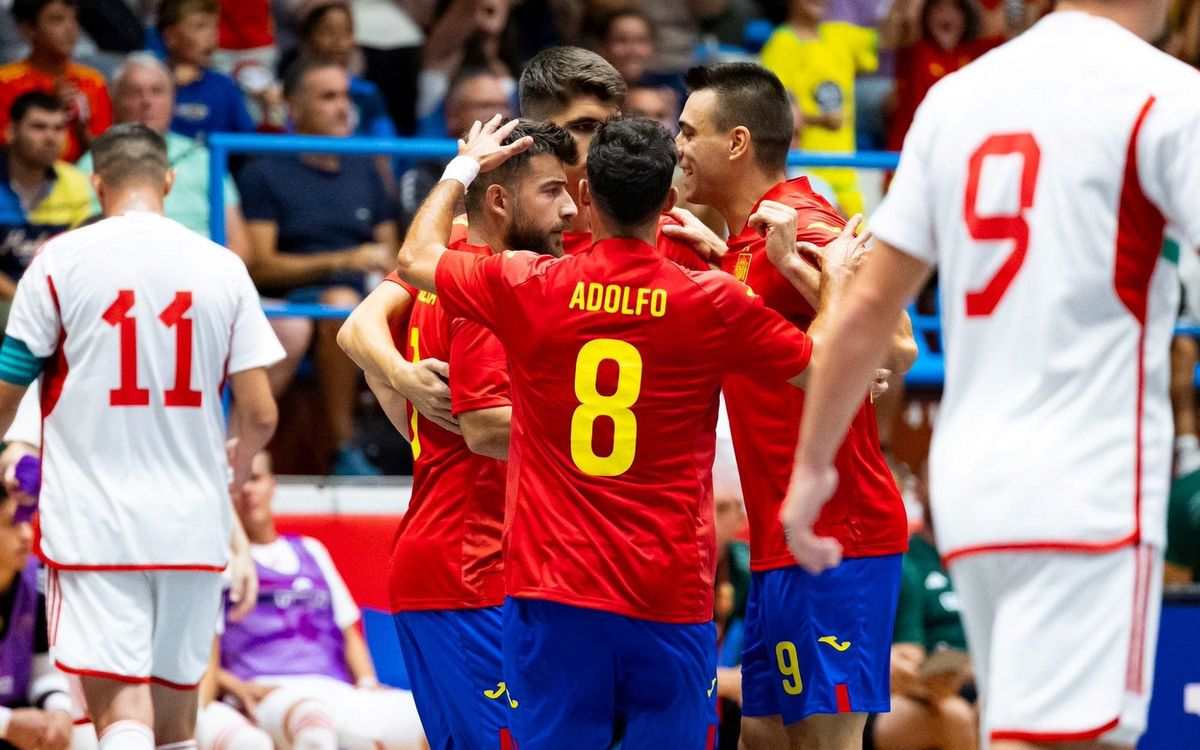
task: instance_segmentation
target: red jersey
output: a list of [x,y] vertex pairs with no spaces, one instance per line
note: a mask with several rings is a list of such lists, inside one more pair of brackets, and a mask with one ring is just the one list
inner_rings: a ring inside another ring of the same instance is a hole
[[[724,392],[749,524],[752,570],[761,571],[796,565],[786,543],[778,514],[791,477],[805,396],[803,391],[760,379],[732,376],[725,381]],[[834,537],[842,544],[846,557],[866,557],[903,552],[907,547],[907,521],[903,503],[879,444],[874,408],[868,399],[857,413],[834,462],[840,477],[838,489],[823,509],[814,530],[818,535]],[[796,326],[806,330],[816,312],[770,262],[765,253],[765,240],[748,226],[730,241],[721,267],[749,285],[771,307]],[[805,177],[778,184],[762,198],[786,204],[798,211],[797,238],[820,246],[830,243],[846,223],[825,200],[812,191]]]
[[[506,463],[472,453],[461,436],[445,430],[417,413],[408,405],[414,461],[412,497],[396,538],[389,573],[390,604],[393,611],[477,608],[502,605],[504,592],[501,553],[501,535],[504,513]],[[497,338],[477,323],[449,316],[435,295],[410,288],[393,275],[387,278],[401,284],[415,296],[407,326],[392,335],[410,362],[432,357],[449,362],[453,375],[449,382],[453,414],[511,405],[505,353]],[[491,255],[490,248],[457,243],[458,250],[483,256]]]
[[[112,108],[104,77],[95,69],[69,62],[64,77],[67,83],[74,86],[78,93],[69,103],[67,137],[61,157],[64,161],[75,162],[83,155],[85,148],[75,131],[80,123],[86,123],[87,132],[94,137],[101,135],[113,124]],[[17,98],[32,91],[41,91],[52,94],[56,92],[57,82],[55,76],[33,66],[27,61],[19,61],[0,67],[0,138],[2,138],[9,121],[10,108]]]
[[[705,271],[711,269],[695,252],[687,243],[673,239],[661,231],[665,225],[680,225],[676,220],[664,214],[660,216],[656,243],[659,251],[664,257],[692,270]],[[592,233],[566,231],[563,235],[564,255],[574,255],[592,248]]]
[[630,617],[674,623],[698,623],[711,621],[716,560],[711,478],[719,388],[724,376],[733,369],[782,387],[808,365],[812,341],[761,302],[745,285],[720,272],[692,272],[662,258],[657,249],[633,239],[608,239],[577,255],[557,259],[516,251],[488,257],[452,252],[444,254],[435,273],[439,299],[449,313],[475,319],[495,332],[508,353],[514,407],[505,530],[506,594],[607,611]]
[[219,47],[224,50],[245,50],[273,46],[275,42],[274,25],[269,0],[221,0],[219,10]]

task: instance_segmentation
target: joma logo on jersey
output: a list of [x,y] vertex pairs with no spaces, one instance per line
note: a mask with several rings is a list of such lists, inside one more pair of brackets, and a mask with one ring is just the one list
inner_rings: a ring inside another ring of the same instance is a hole
[[830,635],[819,638],[818,641],[827,645],[835,649],[836,651],[843,652],[847,650],[851,647],[851,643],[849,641],[839,642],[838,637]]
[[734,275],[739,281],[746,282],[750,268],[752,254],[748,252],[744,252],[739,254],[734,270]]
[[516,709],[519,705],[519,702],[512,698],[511,694],[509,693],[505,682],[502,681],[497,683],[496,689],[483,691],[484,695],[489,699],[496,700],[502,697],[506,698],[510,708]]

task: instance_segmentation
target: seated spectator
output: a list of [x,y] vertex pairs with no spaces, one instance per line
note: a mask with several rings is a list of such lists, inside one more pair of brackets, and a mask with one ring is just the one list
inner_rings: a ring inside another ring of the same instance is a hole
[[507,94],[515,96],[519,61],[516,56],[514,39],[508,24],[512,0],[453,0],[434,24],[422,53],[422,65],[418,85],[417,119],[421,124],[417,133],[437,135],[444,129],[439,122],[445,98],[454,75],[461,69],[484,68],[504,79]]
[[[442,136],[457,139],[466,134],[475,121],[486,122],[499,112],[507,118],[515,117],[515,109],[504,79],[489,70],[476,68],[461,71],[451,84],[445,103],[446,129]],[[446,162],[439,160],[419,162],[405,173],[399,179],[397,194],[401,224],[406,229],[427,195],[440,179]]]
[[599,26],[596,51],[615,67],[631,89],[641,83],[644,74],[655,53],[654,30],[647,15],[633,6],[619,10],[602,19]]
[[925,0],[918,28],[919,38],[901,41],[896,56],[895,109],[888,132],[887,149],[900,152],[917,108],[931,87],[943,77],[960,69],[978,57],[1006,41],[1004,36],[979,37],[980,18],[978,9],[971,0]]
[[[828,0],[789,0],[787,22],[776,29],[762,50],[762,64],[773,71],[798,101],[805,123],[800,136],[801,149],[845,154],[856,151],[855,118],[855,79],[858,74],[873,72],[878,66],[879,35],[876,31],[841,22],[824,22]],[[864,211],[856,170],[845,168],[827,168],[813,171],[833,185],[841,210],[847,216]]]
[[7,125],[9,113],[16,98],[31,91],[42,91],[56,95],[67,113],[67,131],[60,157],[65,161],[74,162],[88,149],[91,139],[107,130],[112,123],[111,107],[103,76],[96,70],[72,62],[72,55],[80,34],[78,19],[78,0],[14,0],[11,11],[19,29],[29,42],[31,50],[28,59],[0,67],[0,129]]
[[174,114],[170,128],[175,132],[191,138],[214,132],[254,132],[257,126],[246,108],[242,92],[232,79],[211,69],[213,54],[217,44],[219,10],[217,0],[164,0],[159,8],[157,25],[167,51],[167,60],[174,77],[176,88]]
[[17,284],[41,244],[51,236],[81,224],[90,215],[89,198],[91,190],[83,173],[74,166],[59,160],[67,134],[67,116],[58,97],[39,91],[31,91],[17,98],[9,109],[5,138],[9,145],[0,154],[0,232],[3,238],[0,248],[0,317],[5,318]]
[[910,538],[910,549],[905,554],[891,658],[892,707],[890,713],[871,715],[866,731],[864,747],[880,750],[910,750],[914,748],[933,750],[975,750],[978,746],[978,717],[974,707],[963,695],[973,695],[965,634],[959,612],[959,603],[950,578],[936,550],[930,516],[927,483],[920,480],[916,488],[924,511],[925,526]]
[[678,95],[673,89],[663,86],[648,86],[634,85],[629,88],[623,114],[642,116],[658,121],[669,133],[677,133],[679,128],[678,121],[680,112]]
[[[644,82],[667,85],[683,90],[683,73],[694,63],[697,49],[700,43],[702,25],[716,18],[727,11],[731,0],[650,0],[641,6],[650,20],[655,32],[655,54]],[[612,0],[607,0],[600,5],[613,5]]]
[[[251,477],[234,502],[249,539],[259,578],[258,605],[237,623],[227,618],[219,644],[220,686],[244,706],[253,706],[253,718],[283,747],[299,746],[316,750],[335,750],[339,747],[367,750],[415,750],[424,747],[424,736],[411,692],[380,687],[366,642],[357,627],[361,613],[322,543],[310,537],[278,536],[270,508],[276,488],[269,455],[263,451],[254,458]],[[321,730],[298,744],[296,734],[305,727]]]
[[[148,53],[133,53],[117,71],[113,81],[114,111],[116,122],[139,122],[163,135],[167,145],[170,162],[175,172],[175,181],[164,202],[165,215],[204,237],[210,237],[209,166],[209,150],[199,141],[170,131],[174,100],[174,85],[169,71],[160,60]],[[244,260],[249,259],[249,242],[240,206],[240,199],[232,179],[226,175],[224,188],[226,245]],[[79,167],[85,174],[93,171],[90,152],[80,160]],[[99,213],[99,203],[94,194],[90,194],[92,213]]]
[[[362,299],[369,274],[381,276],[395,267],[397,232],[384,186],[370,158],[341,157],[327,154],[266,155],[249,162],[239,177],[251,247],[250,271],[262,294],[292,301],[352,307]],[[357,391],[357,369],[335,343],[339,322],[292,318],[271,321],[289,356],[269,371],[276,396],[286,388],[303,356],[313,344],[317,386],[335,449],[333,469],[338,474],[377,473],[359,450],[352,448],[353,412]],[[350,136],[349,76],[342,67],[328,63],[304,62],[291,72],[284,86],[292,121],[300,135]]]
[[[334,63],[352,72],[355,52],[353,20],[349,0],[307,0],[299,12],[299,59]],[[356,135],[383,137],[393,137],[397,133],[379,88],[373,83],[352,73],[350,77],[350,95],[352,106],[352,123]]]

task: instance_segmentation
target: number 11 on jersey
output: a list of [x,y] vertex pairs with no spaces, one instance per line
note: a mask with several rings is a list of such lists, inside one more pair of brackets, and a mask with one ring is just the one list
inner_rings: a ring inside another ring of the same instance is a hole
[[[136,304],[135,292],[131,290],[120,290],[116,299],[102,316],[104,321],[119,330],[120,362],[120,383],[118,388],[110,390],[110,406],[148,406],[150,402],[150,390],[138,386],[137,319],[131,314]],[[194,408],[202,406],[202,393],[191,388],[193,348],[193,320],[183,317],[193,305],[192,291],[177,291],[172,302],[157,318],[163,325],[176,330],[175,353],[175,386],[163,393],[165,406]]]

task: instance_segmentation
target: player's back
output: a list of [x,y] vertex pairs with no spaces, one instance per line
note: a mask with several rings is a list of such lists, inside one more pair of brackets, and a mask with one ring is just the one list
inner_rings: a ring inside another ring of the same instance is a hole
[[506,592],[666,622],[704,622],[711,618],[716,551],[712,524],[711,479],[718,392],[722,378],[730,370],[745,370],[782,381],[804,370],[810,348],[804,335],[761,305],[743,284],[719,272],[688,272],[640,241],[615,239],[599,242],[589,251],[557,260],[510,255],[503,260],[526,266],[493,324],[505,346],[512,370],[514,413],[510,460]]
[[228,487],[230,476],[224,449],[225,429],[220,392],[229,362],[239,306],[247,304],[248,274],[237,256],[159,215],[133,212],[52,239],[41,251],[26,293],[34,295],[44,282],[61,324],[58,348],[46,370],[42,386],[43,424],[42,548],[49,560],[63,566],[183,566],[220,569],[225,562],[230,518]]
[[1017,544],[1104,546],[1138,538],[1161,543],[1161,502],[1166,495],[1172,419],[1166,397],[1168,344],[1176,303],[1176,281],[1159,259],[1165,221],[1191,221],[1190,236],[1200,237],[1200,223],[1179,209],[1186,199],[1164,188],[1173,159],[1196,159],[1196,154],[1172,153],[1181,116],[1193,123],[1200,100],[1200,77],[1107,19],[1080,13],[1058,13],[936,86],[918,114],[893,191],[894,205],[882,207],[874,220],[882,238],[938,265],[946,353],[946,383],[933,454],[933,490],[942,550]]

